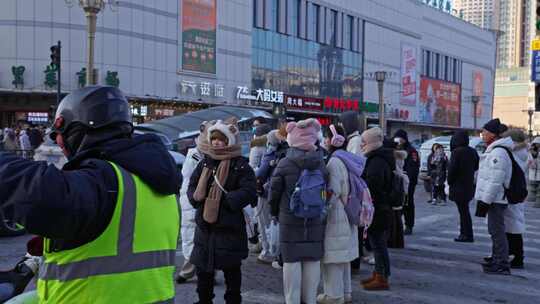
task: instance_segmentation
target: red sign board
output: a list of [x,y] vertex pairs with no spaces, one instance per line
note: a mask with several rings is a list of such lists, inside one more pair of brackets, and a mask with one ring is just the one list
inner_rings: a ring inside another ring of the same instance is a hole
[[319,111],[323,111],[323,98],[307,97],[303,96],[285,95],[285,104],[286,108],[293,109],[312,110]]
[[334,98],[330,97],[326,97],[324,100],[324,110],[328,112],[342,112],[354,110],[352,111],[358,111],[359,107],[359,102],[357,99],[351,100],[353,99]]

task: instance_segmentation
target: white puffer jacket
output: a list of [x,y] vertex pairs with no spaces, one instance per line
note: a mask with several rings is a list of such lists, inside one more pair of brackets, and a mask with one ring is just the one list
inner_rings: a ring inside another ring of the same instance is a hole
[[329,202],[324,243],[324,255],[321,263],[347,263],[355,259],[359,256],[358,243],[358,230],[356,226],[350,225],[346,213],[343,202],[347,200],[350,191],[348,170],[342,161],[335,157],[331,157],[327,165],[329,176],[329,188],[334,192]]
[[182,173],[183,179],[180,191],[181,219],[181,228],[182,248],[183,254],[185,259],[189,259],[194,246],[194,235],[196,227],[195,216],[196,211],[190,203],[187,194],[191,176],[198,164],[203,159],[203,155],[195,148],[190,148],[188,152],[182,168]]
[[508,188],[510,183],[512,167],[512,163],[510,158],[505,150],[501,148],[494,148],[497,146],[504,146],[513,151],[514,144],[510,137],[506,137],[496,141],[487,147],[486,151],[480,158],[480,162],[475,195],[475,199],[483,202],[489,204],[493,203],[508,204],[504,197],[504,187]]
[[[517,234],[521,234],[525,232],[525,203],[520,203],[518,204],[509,204],[507,208],[504,213],[505,231],[507,233]],[[515,143],[513,152],[514,158],[524,172],[526,172],[528,155],[527,148],[528,147],[526,143]]]

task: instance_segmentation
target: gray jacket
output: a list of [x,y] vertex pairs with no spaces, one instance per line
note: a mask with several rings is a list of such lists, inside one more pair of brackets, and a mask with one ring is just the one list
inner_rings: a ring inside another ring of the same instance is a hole
[[305,261],[318,261],[323,257],[324,249],[323,245],[325,224],[323,219],[313,219],[306,221],[293,215],[290,209],[289,204],[290,197],[294,190],[297,181],[303,169],[321,169],[327,180],[328,174],[323,158],[323,154],[322,150],[308,152],[294,148],[290,148],[287,153],[287,156],[280,161],[271,179],[270,194],[270,198],[271,212],[273,216],[278,216],[280,224],[280,248],[284,263],[291,263]]

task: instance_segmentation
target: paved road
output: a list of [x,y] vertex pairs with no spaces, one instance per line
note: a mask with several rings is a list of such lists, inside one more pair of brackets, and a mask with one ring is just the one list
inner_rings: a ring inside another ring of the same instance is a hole
[[[458,225],[457,207],[450,203],[446,206],[434,206],[426,204],[427,196],[420,186],[416,194],[417,208],[417,222],[414,235],[406,237],[406,249],[390,250],[392,269],[391,290],[383,292],[366,292],[360,286],[359,281],[371,273],[373,267],[363,264],[359,275],[353,276],[353,297],[355,303],[438,303],[458,303],[462,304],[475,303],[540,303],[540,209],[527,206],[526,214],[527,222],[527,232],[525,236],[525,270],[514,270],[511,276],[493,276],[482,274],[480,260],[489,253],[491,244],[484,219],[474,218],[474,226],[476,242],[472,244],[454,243]],[[250,256],[243,266],[243,291],[244,303],[284,303],[281,271],[255,262],[255,256]],[[21,237],[13,239],[0,239],[0,268],[11,266],[25,250],[25,240],[29,237]],[[177,287],[177,303],[194,303],[196,298],[194,281]],[[216,303],[223,303],[223,278],[219,275],[216,290]],[[182,261],[181,252],[178,252],[178,264]]]

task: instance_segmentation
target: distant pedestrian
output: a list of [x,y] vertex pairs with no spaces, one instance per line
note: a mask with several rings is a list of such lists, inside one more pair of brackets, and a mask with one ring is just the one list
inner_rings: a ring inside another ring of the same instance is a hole
[[[405,248],[404,236],[403,223],[402,218],[403,210],[403,206],[392,207],[392,219],[389,224],[389,228],[388,245],[389,248]],[[403,189],[408,189],[409,183],[409,179],[404,169],[404,164],[407,157],[407,152],[403,150],[398,150],[394,148],[396,147],[395,143],[389,140],[385,140],[384,146],[393,150],[396,166],[394,173],[398,175],[401,179],[403,184]]]
[[529,190],[528,201],[531,202],[535,202],[540,205],[540,159],[539,155],[540,149],[540,137],[536,137],[531,144],[530,151],[527,164],[528,166],[528,175],[529,185],[528,192]]
[[197,276],[197,291],[200,304],[212,303],[214,296],[214,276],[216,270],[223,270],[225,279],[226,289],[224,297],[226,303],[241,303],[241,261],[248,257],[247,236],[243,208],[256,200],[255,179],[254,172],[248,164],[248,160],[241,156],[241,147],[239,143],[239,131],[235,121],[223,122],[218,120],[214,125],[210,126],[207,131],[209,145],[199,140],[197,148],[204,154],[204,158],[198,165],[192,175],[187,193],[190,201],[196,210],[196,224],[194,247],[189,261],[196,266]]
[[321,126],[317,120],[312,118],[297,122],[291,122],[287,124],[287,141],[290,147],[285,158],[280,161],[271,178],[270,199],[271,213],[274,219],[279,222],[280,229],[280,248],[283,260],[283,283],[286,304],[297,304],[303,302],[307,304],[315,304],[320,277],[320,262],[324,254],[324,220],[319,217],[307,219],[296,216],[291,209],[290,202],[291,196],[295,190],[296,184],[304,170],[320,171],[326,177],[328,176],[321,149],[317,144]]
[[447,168],[448,160],[442,145],[435,143],[432,147],[432,152],[428,158],[428,174],[431,180],[433,188],[432,195],[432,204],[444,205],[446,202],[445,186],[447,174]]
[[505,197],[505,189],[509,189],[512,172],[512,161],[506,149],[512,150],[514,145],[512,139],[508,137],[504,138],[500,135],[509,129],[497,119],[493,119],[486,123],[482,130],[481,136],[488,147],[480,159],[478,178],[475,194],[477,201],[477,206],[476,215],[482,217],[488,216],[488,231],[491,236],[492,242],[492,259],[483,264],[483,269],[485,273],[492,274],[510,275],[510,269],[508,259],[509,251],[504,219],[504,215],[508,205],[507,199]]
[[29,138],[28,133],[28,129],[20,131],[20,137],[19,135],[20,148],[22,151],[22,157],[25,158],[30,158],[32,154],[32,149]]
[[365,131],[361,134],[362,142],[362,151],[367,159],[366,166],[363,176],[368,186],[372,197],[375,210],[373,221],[368,230],[368,237],[374,252],[375,262],[375,270],[369,279],[362,281],[365,290],[385,290],[389,289],[390,265],[390,260],[387,247],[389,223],[391,222],[392,206],[389,196],[392,188],[393,172],[396,168],[393,150],[383,147],[383,133],[380,128],[376,127]]
[[[181,219],[181,229],[182,251],[184,257],[184,261],[176,277],[176,283],[181,284],[194,277],[196,273],[196,268],[190,261],[191,254],[193,249],[196,226],[196,210],[190,203],[187,193],[191,177],[193,173],[204,156],[198,149],[197,146],[188,150],[185,160],[182,167],[182,185],[180,191],[180,205],[182,214]],[[197,138],[197,142],[204,142],[208,144],[207,134],[208,122],[204,122],[201,126],[201,132]]]
[[358,227],[349,221],[345,207],[351,195],[351,183],[364,188],[354,188],[362,192],[366,187],[365,183],[361,178],[365,163],[364,157],[345,151],[345,132],[338,126],[330,125],[331,136],[329,148],[330,156],[327,166],[329,174],[329,191],[331,196],[328,202],[328,209],[324,243],[324,256],[322,260],[323,293],[317,297],[317,304],[352,303],[351,268],[350,262],[359,256],[358,243]]
[[33,127],[28,129],[28,133],[31,149],[35,150],[35,149],[39,147],[43,141],[43,135],[37,127]]
[[415,221],[415,206],[414,195],[418,180],[420,165],[420,158],[418,153],[414,147],[410,144],[407,132],[400,129],[394,135],[394,139],[398,144],[398,149],[405,150],[407,153],[407,157],[405,161],[405,170],[409,178],[409,187],[407,190],[407,201],[403,209],[406,229],[403,234],[407,235],[412,234]]
[[474,198],[475,184],[474,176],[479,167],[479,157],[477,151],[469,146],[469,135],[464,131],[457,131],[452,137],[450,142],[451,154],[450,163],[448,167],[449,198],[456,203],[460,218],[460,233],[458,237],[454,239],[457,242],[474,242],[474,238],[471,215],[469,209],[469,202]]
[[340,119],[340,123],[343,127],[345,131],[346,135],[346,150],[354,154],[360,155],[362,154],[360,146],[361,142],[360,134],[363,132],[359,114],[354,111],[349,111],[341,114]]
[[286,141],[286,133],[279,129],[270,132],[267,136],[268,146],[266,152],[263,157],[260,165],[256,172],[257,184],[257,192],[259,197],[259,201],[257,206],[258,226],[261,231],[259,237],[259,241],[262,246],[262,250],[257,259],[260,262],[266,264],[272,263],[274,267],[279,268],[279,263],[278,256],[279,248],[277,248],[277,254],[273,256],[270,250],[270,245],[265,232],[271,223],[271,219],[269,199],[270,184],[270,179],[280,160],[285,157],[289,147]]
[[17,140],[15,132],[11,129],[7,128],[4,132],[4,147],[3,147],[5,151],[14,151],[19,150],[19,144]]
[[[515,268],[520,269],[524,268],[524,253],[523,236],[526,227],[525,222],[525,204],[521,203],[516,204],[509,204],[504,214],[505,229],[509,247],[509,254],[514,256],[510,263],[511,268]],[[513,154],[516,161],[524,172],[527,172],[528,146],[526,140],[526,136],[524,132],[518,129],[511,129],[504,133],[502,137],[510,137],[514,143]]]

